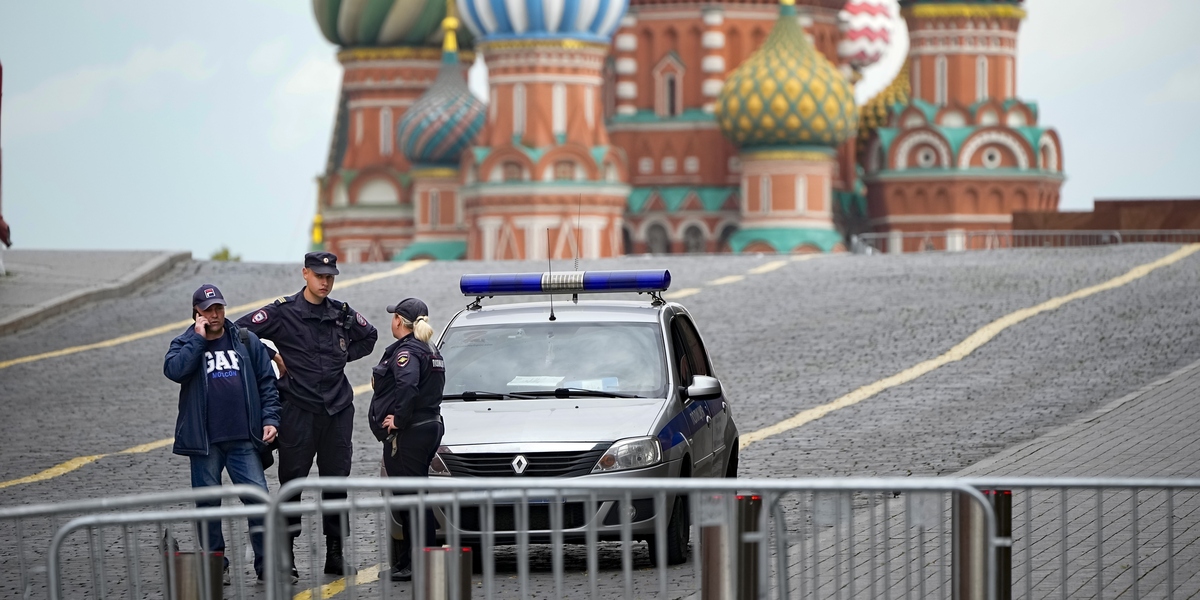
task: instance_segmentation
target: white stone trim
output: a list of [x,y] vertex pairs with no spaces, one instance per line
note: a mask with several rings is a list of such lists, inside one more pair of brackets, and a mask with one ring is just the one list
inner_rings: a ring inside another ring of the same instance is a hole
[[1007,224],[1012,222],[1012,214],[916,214],[912,215],[890,215],[870,220],[871,225],[933,223],[958,224],[976,223],[995,224]]
[[562,83],[599,86],[604,82],[601,76],[557,74],[522,74],[520,75],[500,75],[488,78],[493,87],[497,84],[556,83]]
[[702,48],[707,49],[722,49],[726,46],[725,34],[720,31],[710,31],[712,30],[703,32],[701,42]]
[[1020,170],[1027,170],[1030,164],[1029,157],[1015,136],[1001,131],[986,131],[971,137],[959,153],[959,168],[968,169],[973,155],[982,147],[989,144],[996,144],[1008,148],[1015,156]]
[[637,82],[625,81],[619,81],[616,85],[616,98],[624,100],[636,100],[638,96]]
[[618,33],[614,39],[614,46],[617,51],[626,52],[636,51],[638,44],[636,35],[631,33]]
[[628,13],[621,18],[620,23],[620,27],[633,27],[637,25],[638,19],[637,15]]
[[[638,112],[636,106],[628,104],[621,104],[616,107],[617,114],[622,115],[634,115]],[[613,129],[610,125],[609,130]],[[636,92],[634,96],[636,97]]]
[[391,99],[389,98],[365,98],[352,100],[347,103],[348,110],[357,110],[365,108],[404,107],[410,107],[416,100],[408,98]]
[[724,73],[726,68],[724,57],[720,55],[707,55],[702,58],[701,67],[702,72],[707,73]]
[[707,79],[702,82],[702,92],[705,97],[714,98],[718,97],[724,85],[724,81],[722,79]]
[[908,169],[908,156],[913,147],[921,143],[927,143],[933,146],[938,152],[940,166],[948,168],[952,164],[951,151],[948,143],[938,135],[928,131],[917,131],[906,136],[900,143],[896,150],[895,170],[902,171]]
[[631,75],[636,74],[638,70],[637,66],[637,62],[635,58],[627,57],[619,57],[614,63],[614,71],[619,75]]
[[[1053,137],[1047,133],[1043,133],[1038,143],[1038,164],[1041,169],[1056,172],[1061,172],[1061,167],[1060,160],[1058,154],[1058,149]],[[1050,160],[1052,164],[1048,165],[1043,164],[1041,157],[1043,148],[1047,148]]]

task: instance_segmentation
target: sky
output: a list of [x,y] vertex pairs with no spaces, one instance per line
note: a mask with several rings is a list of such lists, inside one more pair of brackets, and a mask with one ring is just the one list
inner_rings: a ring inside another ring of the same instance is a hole
[[[305,250],[316,201],[316,176],[323,170],[331,137],[341,72],[333,47],[320,36],[308,0],[226,0],[186,3],[153,0],[0,2],[0,62],[5,68],[0,112],[0,148],[3,152],[3,215],[13,229],[14,248],[110,249],[182,249],[204,259],[224,245],[247,261],[296,261]],[[1063,141],[1066,177],[1060,209],[1089,210],[1094,198],[1200,196],[1200,183],[1193,171],[1200,161],[1200,38],[1193,31],[1200,18],[1200,3],[1193,0],[1028,0],[1019,43],[1017,95],[1039,103],[1041,124],[1057,128]],[[880,63],[868,69],[856,92],[865,99],[891,81],[908,48],[903,23],[897,20],[892,48]],[[485,67],[477,64],[470,76],[474,91],[486,95]]]

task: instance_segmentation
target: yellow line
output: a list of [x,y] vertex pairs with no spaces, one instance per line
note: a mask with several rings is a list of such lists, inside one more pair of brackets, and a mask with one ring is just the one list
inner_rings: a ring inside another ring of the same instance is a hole
[[1145,276],[1155,270],[1175,263],[1199,251],[1200,244],[1190,244],[1161,259],[1136,267],[1125,274],[1097,285],[1091,286],[1006,315],[982,327],[945,353],[933,359],[922,362],[894,375],[859,388],[828,403],[801,412],[785,420],[741,436],[739,445],[742,450],[753,443],[796,428],[827,415],[837,410],[851,406],[874,396],[883,391],[912,381],[947,364],[963,359],[1007,329],[1032,317],[1058,308],[1070,302],[1123,286]]
[[672,292],[663,295],[663,298],[667,300],[674,300],[683,298],[694,295],[702,291],[701,288],[685,288]]
[[[166,333],[174,332],[192,323],[191,319],[171,323],[143,331],[89,344],[71,347],[49,352],[12,359],[0,362],[0,369],[26,363],[75,354],[87,351],[111,347]],[[335,289],[341,289],[390,277],[409,273],[430,262],[423,259],[411,261],[391,270],[355,278],[336,284]],[[227,313],[241,313],[258,308],[274,300],[276,296],[228,308]]]
[[[316,598],[323,599],[339,594],[347,588],[347,578],[340,578],[315,589],[316,593],[314,596],[314,589],[305,590],[293,596],[293,600],[312,600]],[[360,586],[378,581],[383,564],[376,564],[361,570],[354,576],[354,586]]]
[[722,285],[734,283],[739,282],[745,279],[745,277],[741,275],[731,275],[723,277],[708,282],[709,285]]
[[826,254],[802,254],[800,255],[794,255],[789,259],[793,262],[800,262],[810,260],[827,256],[831,256]]
[[787,264],[787,261],[783,260],[769,262],[749,270],[748,273],[756,275],[770,272],[781,268]]

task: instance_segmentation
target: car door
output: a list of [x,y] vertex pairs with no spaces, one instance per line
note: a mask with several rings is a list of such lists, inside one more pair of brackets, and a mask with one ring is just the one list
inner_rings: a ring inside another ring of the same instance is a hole
[[[704,406],[708,419],[712,448],[712,457],[711,462],[712,476],[719,477],[724,476],[725,458],[730,450],[726,448],[727,429],[730,419],[726,400],[723,395],[696,402]],[[694,375],[715,376],[701,338],[690,319],[683,316],[678,317],[680,331],[692,365]]]
[[[705,402],[683,397],[681,390],[680,399],[687,429],[687,434],[692,450],[693,476],[707,477],[711,475],[713,469],[712,464],[713,439],[710,424],[711,419]],[[673,366],[678,378],[677,385],[683,388],[690,386],[696,371],[696,366],[692,355],[689,351],[685,330],[691,324],[685,323],[687,317],[677,316],[672,319],[671,329]],[[707,372],[706,364],[703,372]]]

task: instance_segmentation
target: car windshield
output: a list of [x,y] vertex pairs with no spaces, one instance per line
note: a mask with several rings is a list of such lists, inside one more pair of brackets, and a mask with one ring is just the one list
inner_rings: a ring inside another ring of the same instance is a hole
[[489,325],[450,328],[441,341],[440,350],[447,364],[445,395],[456,395],[471,392],[518,393],[568,388],[662,398],[667,388],[663,344],[659,327],[653,323],[575,323],[547,322],[531,324]]

